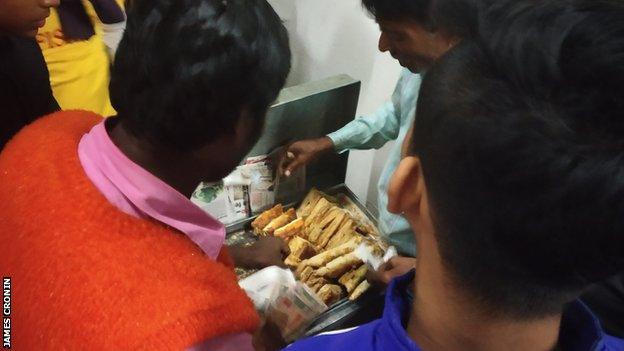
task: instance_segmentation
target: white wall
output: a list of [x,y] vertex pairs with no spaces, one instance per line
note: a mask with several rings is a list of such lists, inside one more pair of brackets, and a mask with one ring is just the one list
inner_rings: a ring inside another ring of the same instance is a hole
[[[289,86],[324,78],[334,75],[346,73],[363,82],[358,109],[358,115],[370,113],[389,99],[400,72],[400,65],[388,55],[380,53],[377,49],[379,30],[376,24],[361,7],[361,0],[268,0],[283,19],[291,37],[291,46],[293,53],[293,69],[288,81]],[[370,206],[376,206],[376,184],[384,159],[383,152],[376,158],[377,151],[357,151],[351,153],[347,175],[347,184],[363,201],[367,201]]]

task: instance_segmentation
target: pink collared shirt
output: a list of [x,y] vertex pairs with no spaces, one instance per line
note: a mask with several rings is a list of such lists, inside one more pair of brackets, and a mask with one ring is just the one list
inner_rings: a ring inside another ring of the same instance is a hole
[[[105,126],[106,120],[92,128],[90,132],[84,135],[79,144],[78,151],[80,161],[87,176],[108,200],[112,204],[125,213],[140,218],[152,218],[185,234],[210,258],[216,260],[224,243],[225,237],[225,226],[209,215],[176,190],[126,157],[111,140]],[[252,351],[251,335],[244,333],[222,337],[204,342],[190,348],[191,351],[207,350],[222,351],[231,350]]]

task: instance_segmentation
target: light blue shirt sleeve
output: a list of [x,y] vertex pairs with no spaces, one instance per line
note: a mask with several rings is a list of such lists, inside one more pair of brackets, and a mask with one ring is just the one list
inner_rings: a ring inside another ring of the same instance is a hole
[[378,207],[378,226],[382,235],[388,243],[397,247],[400,253],[411,256],[415,256],[416,250],[414,235],[409,224],[403,217],[390,213],[387,208],[388,202],[387,190],[390,179],[401,159],[401,150],[402,142],[413,124],[421,79],[420,75],[411,73],[408,69],[404,69],[394,91],[391,101],[379,108],[374,114],[356,119],[337,131],[328,135],[334,141],[336,152],[343,152],[352,149],[364,149],[379,148],[385,145],[388,141],[397,140],[387,155],[386,163],[379,178],[377,203]]
[[401,125],[401,95],[402,97],[405,73],[400,78],[393,94],[391,101],[384,104],[374,113],[370,115],[357,118],[339,130],[328,135],[333,142],[337,152],[341,153],[351,149],[378,149],[385,145],[388,141],[394,140],[398,137]]

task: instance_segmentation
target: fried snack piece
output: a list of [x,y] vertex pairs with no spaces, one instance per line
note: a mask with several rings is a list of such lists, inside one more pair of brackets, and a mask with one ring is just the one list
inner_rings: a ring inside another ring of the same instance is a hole
[[314,208],[320,199],[323,198],[323,194],[314,187],[306,196],[297,210],[297,216],[300,218],[307,218],[311,213]]
[[339,257],[326,264],[325,266],[317,270],[316,273],[317,275],[330,278],[338,278],[346,272],[362,264],[362,260],[354,253],[352,252],[350,253]]
[[358,225],[356,229],[356,231],[365,236],[376,237],[380,236],[379,235],[378,231],[373,225],[361,222],[362,223],[358,223]]
[[336,218],[342,214],[340,209],[338,207],[331,205],[325,213],[321,215],[317,216],[315,221],[310,223],[308,227],[308,240],[314,243],[317,243],[321,235],[325,229],[333,223]]
[[[301,282],[307,282],[310,278],[314,272],[314,270],[312,267],[299,265],[296,276],[298,277]],[[301,268],[301,270],[298,269]]]
[[317,247],[316,245],[318,251],[322,250],[327,244],[331,238],[335,235],[338,230],[347,217],[346,213],[340,210],[340,213],[336,216],[332,222],[322,233],[319,237],[317,243]]
[[353,301],[357,299],[368,290],[371,286],[368,282],[367,280],[363,280],[357,287],[349,296],[349,300]]
[[344,255],[352,252],[356,249],[363,239],[362,237],[357,237],[344,244],[319,254],[309,259],[302,261],[301,265],[305,266],[316,267],[314,268],[323,266],[334,259]]
[[260,215],[251,223],[251,227],[252,227],[255,234],[260,235],[262,234],[262,230],[273,220],[283,214],[283,208],[281,204],[277,204],[277,205],[270,209],[264,212]]
[[351,218],[347,218],[341,225],[336,234],[332,236],[332,237],[329,241],[325,247],[325,249],[330,249],[347,242],[356,235],[357,235],[354,231],[354,222]]
[[315,255],[316,251],[311,243],[304,239],[298,236],[294,236],[289,243],[290,255],[286,258],[285,263],[290,268],[294,269],[298,267],[303,259],[309,258]]
[[348,272],[343,275],[339,280],[340,284],[344,286],[350,295],[365,278],[368,270],[367,265],[361,265],[360,267],[354,270]]
[[322,277],[315,277],[313,276],[306,284],[316,293],[318,293],[321,288],[326,285],[330,283],[328,280]]
[[296,214],[295,210],[291,208],[286,212],[271,221],[268,225],[263,228],[263,232],[267,235],[273,235],[276,230],[282,227],[296,219]]
[[285,265],[290,268],[293,269],[295,269],[300,265],[301,261],[302,260],[292,255],[289,255],[284,261]]
[[317,254],[312,244],[308,241],[300,237],[296,236],[291,241],[289,244],[289,248],[291,253],[290,255],[295,257],[301,260],[309,258]]
[[[360,240],[362,239],[361,235],[358,234],[354,231],[349,231],[337,239],[336,239],[335,243],[332,243],[332,248],[341,245],[350,241],[356,238]],[[326,249],[330,249],[329,244],[326,248]]]
[[288,224],[274,231],[274,236],[279,237],[286,239],[286,238],[290,238],[301,233],[303,229],[304,223],[303,219],[296,219]]
[[317,221],[317,218],[323,218],[319,216],[321,216],[325,214],[331,207],[334,207],[331,203],[324,198],[321,198],[314,207],[310,214],[306,219],[305,217],[305,224],[306,228],[309,228],[309,226]]
[[341,299],[343,291],[341,287],[337,285],[329,284],[325,284],[327,285],[322,286],[317,293],[320,299],[322,299],[325,303],[328,306],[332,305]]
[[309,236],[308,240],[316,245],[319,241],[325,230],[331,226],[337,218],[341,216],[340,210],[336,207],[332,207],[321,219],[320,222],[312,223],[309,228]]

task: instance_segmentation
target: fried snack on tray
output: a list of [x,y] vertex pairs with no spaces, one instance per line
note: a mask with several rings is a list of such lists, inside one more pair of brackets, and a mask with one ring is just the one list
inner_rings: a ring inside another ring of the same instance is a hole
[[316,243],[316,246],[319,251],[323,249],[327,244],[332,237],[336,234],[341,225],[347,217],[346,213],[341,211],[334,219],[330,225],[325,229],[324,229],[322,233],[319,237]]
[[298,266],[303,259],[309,258],[315,255],[316,251],[313,245],[309,242],[301,237],[295,236],[289,243],[290,254],[285,261],[285,264],[289,267],[294,269]]
[[318,241],[319,237],[328,226],[333,223],[334,219],[341,214],[339,208],[332,205],[329,205],[324,209],[324,213],[317,216],[315,221],[310,223],[306,228],[307,233],[307,237],[310,242],[315,243]]
[[346,255],[337,258],[328,263],[323,267],[317,270],[316,274],[322,276],[330,278],[338,278],[346,272],[362,264],[362,260],[353,252]]
[[264,228],[273,220],[283,214],[283,208],[281,204],[277,204],[277,205],[259,215],[251,224],[252,229],[256,235],[261,235]]
[[367,245],[373,255],[381,257],[385,250],[376,229],[363,212],[358,209],[358,205],[344,195],[339,195],[335,198],[312,188],[297,210],[291,208],[287,211],[279,204],[259,216],[251,223],[255,234],[280,237],[288,243],[291,252],[284,263],[293,270],[298,280],[305,284],[329,306],[348,295],[351,300],[359,298],[370,286],[365,278],[368,268],[356,254],[356,250],[363,242]]
[[296,269],[299,265],[301,263],[301,259],[298,258],[291,255],[289,255],[284,261],[285,265],[288,267],[292,269]]
[[360,267],[354,270],[350,271],[346,273],[339,279],[339,283],[343,285],[346,289],[349,294],[351,294],[365,278],[367,273],[368,269],[367,265],[361,265]]
[[263,233],[266,235],[273,235],[276,230],[282,227],[296,219],[296,214],[295,210],[291,208],[286,212],[280,216],[272,220],[268,225],[263,228]]
[[300,218],[305,218],[309,216],[316,205],[320,199],[324,197],[322,193],[316,189],[313,188],[304,199],[301,204],[297,211],[297,216]]
[[320,288],[317,294],[325,303],[325,304],[329,306],[340,300],[343,292],[341,287],[337,285],[331,284],[326,284]]
[[289,244],[289,248],[291,253],[290,255],[298,258],[302,260],[309,258],[317,254],[312,244],[308,241],[302,238],[298,237],[294,237]]
[[357,287],[349,296],[349,300],[353,301],[357,299],[365,293],[370,287],[370,285],[367,280],[363,280]]
[[327,249],[331,249],[349,241],[355,236],[358,235],[354,231],[355,226],[353,220],[348,217],[341,225],[337,232],[331,238],[327,244],[324,248]]
[[363,239],[362,237],[357,237],[344,244],[319,254],[309,259],[302,261],[300,267],[302,264],[303,268],[302,269],[308,266],[316,268],[323,266],[336,258],[352,252],[356,249]]
[[324,198],[321,198],[314,207],[309,216],[305,218],[305,224],[306,228],[317,221],[317,218],[321,218],[330,208],[335,207],[329,201]]
[[292,238],[302,232],[304,224],[304,221],[301,219],[296,219],[288,224],[274,231],[274,236],[283,238],[284,239]]
[[306,226],[307,230],[307,236],[308,240],[314,243],[318,242],[321,235],[324,231],[327,228],[339,217],[343,216],[345,214],[337,207],[332,205],[328,205],[324,210],[324,214],[320,214],[317,216],[315,221],[311,222]]
[[[311,277],[315,270],[311,267],[305,267],[301,265],[300,265],[297,271],[296,274],[300,281],[305,283]],[[299,269],[300,267],[301,269],[300,271]]]
[[312,290],[316,293],[325,285],[330,283],[326,278],[318,276],[313,273],[310,277],[305,283]]

